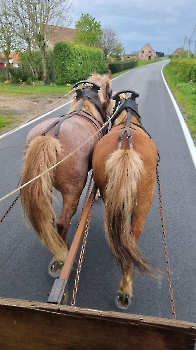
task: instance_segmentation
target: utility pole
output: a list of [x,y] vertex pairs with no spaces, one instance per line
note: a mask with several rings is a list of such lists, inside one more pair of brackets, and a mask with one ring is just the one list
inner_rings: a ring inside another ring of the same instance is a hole
[[185,34],[184,41],[183,50],[185,50],[185,45],[187,38]]
[[189,39],[188,44],[189,44],[188,49],[188,57],[190,53],[190,49],[191,39]]
[[194,55],[194,60],[196,56],[196,42],[195,40],[195,44]]

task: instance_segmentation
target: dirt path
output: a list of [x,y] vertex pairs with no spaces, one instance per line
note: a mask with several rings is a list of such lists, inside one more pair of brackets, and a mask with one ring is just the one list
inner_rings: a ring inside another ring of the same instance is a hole
[[0,96],[0,116],[6,116],[13,121],[9,126],[5,126],[1,132],[0,130],[0,134],[10,130],[31,119],[39,116],[49,111],[58,107],[67,102],[73,98],[73,93],[71,96],[69,93],[68,97],[55,96],[55,97],[51,96],[29,97],[28,96],[16,95],[9,96],[3,95]]

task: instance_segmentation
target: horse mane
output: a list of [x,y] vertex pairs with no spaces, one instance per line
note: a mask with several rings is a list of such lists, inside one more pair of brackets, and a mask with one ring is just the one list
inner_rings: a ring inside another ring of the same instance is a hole
[[[97,110],[93,104],[92,103],[92,102],[86,99],[83,104],[82,109],[95,116],[96,116]],[[81,102],[81,100],[77,101],[75,97],[74,98],[74,99],[71,105],[69,112],[71,112],[77,110]]]
[[122,123],[126,121],[127,119],[127,114],[126,110],[123,110],[120,114],[115,120],[114,122],[114,126],[118,126],[117,125]]

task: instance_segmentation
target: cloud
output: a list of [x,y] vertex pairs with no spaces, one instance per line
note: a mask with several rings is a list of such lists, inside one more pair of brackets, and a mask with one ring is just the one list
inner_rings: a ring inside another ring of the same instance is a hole
[[[175,48],[183,46],[185,34],[189,38],[190,38],[196,23],[196,19],[195,15],[196,11],[196,4],[195,0],[164,0],[160,1],[154,0],[139,0],[135,1],[131,0],[122,3],[118,0],[94,0],[90,2],[89,0],[73,0],[74,10],[73,14],[74,22],[78,21],[83,13],[87,13],[95,17],[96,21],[100,22],[102,27],[110,26],[116,33],[125,48],[126,53],[140,50],[146,43],[150,43],[152,47],[155,51],[161,51],[167,54],[169,50],[175,50]],[[193,40],[191,49],[194,50],[194,40],[196,40],[196,32]],[[74,28],[74,23],[72,25]]]

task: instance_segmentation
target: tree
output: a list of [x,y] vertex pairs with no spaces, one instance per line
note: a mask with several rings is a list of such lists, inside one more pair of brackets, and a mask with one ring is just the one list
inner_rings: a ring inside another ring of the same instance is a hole
[[1,0],[0,3],[0,46],[1,50],[4,54],[6,62],[6,77],[8,81],[9,75],[9,65],[10,65],[9,61],[9,57],[11,50],[15,50],[19,45],[18,41],[17,41],[15,36],[14,27],[17,23],[14,23],[14,19],[10,11],[11,3],[9,0]]
[[125,54],[125,49],[123,45],[119,40],[113,49],[112,48],[111,56],[114,57],[119,60],[121,59],[121,56]]
[[118,40],[116,34],[114,30],[109,26],[110,27],[105,27],[103,30],[102,43],[102,47],[104,51],[105,56],[105,60],[106,59],[108,55],[112,53],[112,51],[115,47],[115,45],[117,45]]
[[54,25],[59,25],[63,22],[69,25],[72,20],[70,16],[70,13],[72,9],[72,4],[69,4],[69,0],[12,0],[12,7],[14,14],[18,20],[19,24],[17,33],[26,43],[31,60],[31,64],[36,76],[37,74],[36,66],[31,54],[32,48],[39,50],[41,54],[42,59],[43,71],[43,78],[46,84],[48,83],[48,77],[47,56],[46,52],[47,48],[46,41],[47,43],[46,34],[46,27],[50,21]]
[[164,53],[162,52],[156,52],[156,55],[160,57],[164,57]]
[[114,58],[120,59],[121,57],[125,52],[124,53],[124,48],[122,44],[116,34],[114,30],[109,26],[103,29],[102,43],[102,47],[104,51],[105,56],[105,60],[108,56],[110,56]]
[[82,14],[79,21],[78,20],[75,24],[77,31],[74,37],[74,39],[75,43],[82,44],[86,46],[93,46],[96,44],[101,45],[102,33],[101,26],[100,22],[95,21],[95,18],[88,14]]

